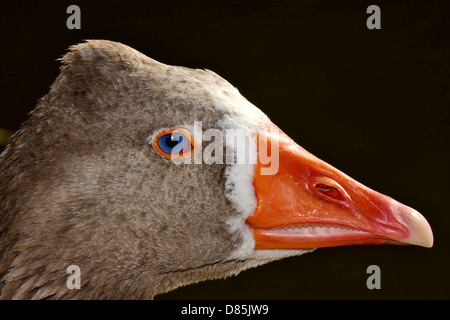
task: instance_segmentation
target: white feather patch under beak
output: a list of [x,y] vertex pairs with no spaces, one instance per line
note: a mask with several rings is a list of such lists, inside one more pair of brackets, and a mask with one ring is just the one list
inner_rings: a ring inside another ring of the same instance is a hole
[[252,233],[245,222],[249,215],[253,214],[256,210],[257,202],[253,186],[254,164],[232,164],[226,170],[226,184],[225,184],[227,197],[232,203],[238,212],[239,215],[228,220],[227,223],[232,234],[239,234],[242,238],[242,245],[233,252],[231,258],[234,259],[244,259],[248,257],[253,253],[255,246],[255,241]]

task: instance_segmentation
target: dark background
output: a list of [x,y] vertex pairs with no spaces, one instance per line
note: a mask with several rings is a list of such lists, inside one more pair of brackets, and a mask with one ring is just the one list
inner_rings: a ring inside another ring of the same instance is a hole
[[[428,220],[434,232],[435,244],[432,249],[409,246],[358,246],[320,249],[310,254],[283,260],[243,272],[235,277],[187,286],[156,298],[161,299],[450,299],[450,293],[450,175],[450,97],[449,92],[450,58],[450,5],[448,1],[317,1],[158,1],[126,1],[20,2],[3,0],[0,5],[0,99],[0,127],[16,131],[58,74],[59,63],[54,61],[65,53],[67,47],[86,39],[106,39],[122,42],[163,63],[213,70],[239,88],[240,92],[268,115],[283,130],[306,149],[369,187],[386,194],[420,211]],[[366,269],[371,263],[381,267],[381,290],[368,290]],[[68,30],[66,9],[72,3],[81,7],[81,30]],[[366,9],[372,3],[381,7],[381,30],[368,30]]]

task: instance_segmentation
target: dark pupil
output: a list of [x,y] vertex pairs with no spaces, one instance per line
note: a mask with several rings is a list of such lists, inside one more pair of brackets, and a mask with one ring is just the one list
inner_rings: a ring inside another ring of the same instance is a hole
[[178,136],[172,135],[171,135],[166,139],[166,143],[167,147],[172,148],[173,148],[181,142],[182,142],[183,138],[181,135],[176,135]]

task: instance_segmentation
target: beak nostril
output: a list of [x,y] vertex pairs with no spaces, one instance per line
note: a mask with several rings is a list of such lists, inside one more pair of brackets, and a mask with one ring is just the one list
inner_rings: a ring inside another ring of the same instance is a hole
[[338,200],[343,200],[344,197],[342,195],[340,191],[336,188],[332,186],[327,185],[320,183],[319,183],[315,185],[316,190],[320,193],[328,197]]
[[316,186],[317,190],[323,193],[326,193],[332,190],[332,189],[336,189],[333,187],[322,184],[317,184]]

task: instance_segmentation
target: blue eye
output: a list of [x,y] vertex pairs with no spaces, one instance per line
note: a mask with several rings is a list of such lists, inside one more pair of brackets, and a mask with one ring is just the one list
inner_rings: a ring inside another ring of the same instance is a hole
[[154,143],[157,151],[161,154],[167,157],[177,157],[189,155],[193,150],[192,138],[188,133],[180,132],[180,130],[171,130],[160,133],[156,138]]
[[168,154],[172,154],[175,148],[178,150],[182,151],[186,142],[186,140],[183,135],[182,135],[178,133],[172,133],[170,134],[166,134],[159,138],[157,142],[159,147],[164,153]]

